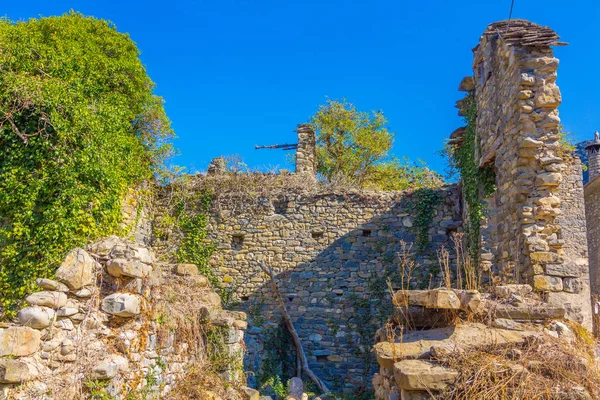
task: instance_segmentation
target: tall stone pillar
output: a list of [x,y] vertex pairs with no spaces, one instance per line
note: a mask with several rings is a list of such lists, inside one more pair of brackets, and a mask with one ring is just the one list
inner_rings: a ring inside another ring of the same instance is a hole
[[296,155],[296,173],[300,174],[304,174],[316,180],[317,165],[316,162],[316,134],[313,126],[309,124],[299,124],[296,130],[298,137],[298,145]]
[[588,172],[590,181],[596,176],[600,174],[600,135],[598,131],[595,132],[594,142],[590,144],[585,147],[588,157]]

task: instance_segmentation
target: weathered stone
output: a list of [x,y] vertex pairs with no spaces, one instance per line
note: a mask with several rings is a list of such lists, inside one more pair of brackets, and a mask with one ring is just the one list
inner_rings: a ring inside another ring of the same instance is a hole
[[194,264],[176,264],[175,269],[175,273],[178,275],[184,276],[191,275],[199,275],[198,267]]
[[257,390],[244,386],[240,388],[241,395],[242,393],[243,400],[259,400],[260,398],[260,394]]
[[461,310],[468,311],[474,313],[480,313],[484,308],[484,304],[481,295],[478,291],[474,290],[454,290],[459,296],[461,304]]
[[559,106],[562,100],[561,94],[559,89],[557,85],[551,84],[546,84],[541,87],[536,93],[535,98],[535,103],[537,107],[548,108],[554,108]]
[[69,288],[65,285],[59,282],[52,280],[44,278],[39,278],[37,279],[36,280],[36,284],[43,289],[50,291],[68,292]]
[[563,290],[563,286],[562,279],[559,277],[550,276],[546,275],[534,275],[533,285],[534,289],[540,291],[552,291],[559,292]]
[[288,395],[285,400],[301,400],[304,392],[304,387],[302,379],[297,377],[294,377],[289,380],[288,385]]
[[127,359],[121,356],[114,355],[102,361],[92,369],[91,379],[100,380],[104,380],[111,379],[116,376],[117,373],[122,372],[120,373],[126,372],[129,368],[129,363]]
[[494,292],[498,298],[510,299],[512,295],[516,294],[520,296],[525,296],[532,292],[532,286],[525,284],[509,284],[505,285],[499,285],[494,288]]
[[20,383],[28,379],[29,379],[29,369],[26,363],[18,360],[8,359],[0,359],[0,383],[8,384],[9,383]]
[[379,342],[374,347],[378,362],[383,368],[392,369],[395,362],[399,360],[427,358],[431,355],[431,347],[435,345],[453,345],[465,349],[476,348],[493,344],[522,343],[526,337],[538,335],[534,332],[522,332],[488,327],[482,324],[474,323],[468,323],[442,328],[419,331],[412,331],[403,335],[402,343]]
[[78,308],[70,307],[62,307],[64,308],[59,308],[56,312],[56,316],[59,317],[69,317],[74,315],[78,313],[79,309]]
[[142,278],[147,275],[144,270],[144,264],[138,260],[118,259],[111,259],[107,264],[107,270],[110,275],[118,278],[119,277],[123,276],[135,278]]
[[28,304],[35,306],[40,306],[49,307],[55,309],[65,306],[67,302],[67,296],[65,293],[56,291],[51,292],[49,291],[44,291],[40,292],[37,292],[30,295],[25,299]]
[[40,348],[41,340],[41,333],[38,331],[28,327],[11,327],[6,329],[0,329],[0,357],[7,356],[17,356],[15,357],[27,356],[36,352]]
[[583,292],[584,284],[582,280],[578,278],[566,278],[564,279],[563,280],[563,290],[566,292],[576,294]]
[[462,79],[462,80],[459,86],[458,90],[467,92],[475,89],[475,82],[473,77],[471,76],[467,76]]
[[554,276],[565,277],[577,277],[581,276],[582,272],[582,268],[578,264],[567,262],[569,263],[553,264],[546,264],[545,269],[546,274]]
[[92,293],[92,291],[88,288],[85,288],[72,292],[73,295],[79,298],[87,298],[91,297]]
[[445,309],[461,309],[461,302],[459,298],[455,292],[451,290],[445,289],[438,289],[430,291],[428,304],[427,305],[428,308]]
[[68,253],[64,261],[56,272],[56,278],[67,286],[72,290],[78,290],[85,286],[90,285],[94,282],[94,272],[96,268],[99,268],[99,264],[83,249],[74,249]]
[[453,383],[459,375],[458,371],[442,366],[430,361],[420,360],[404,360],[394,364],[394,374],[396,382],[403,390],[442,390]]
[[557,186],[561,183],[563,178],[561,173],[555,172],[545,172],[537,175],[535,180],[535,184],[539,186]]
[[497,318],[492,321],[492,326],[499,328],[511,330],[525,331],[526,327],[525,325],[519,322],[517,322],[511,319],[499,318]]
[[110,314],[122,317],[132,317],[141,313],[141,300],[139,296],[127,293],[115,293],[104,298],[102,305],[102,310]]
[[551,305],[544,304],[534,305],[525,304],[517,306],[510,304],[494,304],[490,310],[496,318],[501,318],[521,320],[539,320],[560,319],[565,317],[565,308],[557,304]]
[[558,254],[550,252],[534,252],[529,255],[533,263],[558,263],[562,262],[562,259]]
[[429,303],[430,290],[400,290],[395,293],[394,297],[394,301],[397,306],[407,305],[422,306],[427,306]]
[[21,325],[37,329],[42,329],[47,327],[54,321],[55,317],[55,312],[52,308],[35,306],[33,307],[26,307],[20,310],[17,315],[18,320]]

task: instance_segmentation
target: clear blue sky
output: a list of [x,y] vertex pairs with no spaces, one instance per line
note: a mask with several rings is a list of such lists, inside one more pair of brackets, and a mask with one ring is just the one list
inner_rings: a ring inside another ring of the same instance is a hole
[[[487,24],[508,17],[511,0],[401,1],[254,0],[173,1],[103,0],[5,1],[0,11],[13,20],[61,14],[73,9],[84,14],[112,20],[120,32],[128,32],[142,51],[142,59],[157,86],[156,91],[165,98],[167,111],[177,135],[176,145],[182,154],[173,161],[197,171],[205,169],[212,157],[225,154],[240,154],[251,167],[285,166],[285,153],[279,150],[254,151],[254,145],[295,142],[295,125],[307,120],[327,98],[347,98],[361,110],[383,109],[396,136],[393,152],[397,155],[424,160],[438,171],[443,171],[443,160],[435,153],[452,130],[462,125],[453,103],[462,96],[456,89],[462,77],[471,74],[471,51]],[[560,112],[563,123],[580,140],[591,138],[595,129],[600,129],[600,0],[515,0],[513,18],[524,18],[554,28],[570,46],[555,49],[561,61],[558,82],[564,96]]]

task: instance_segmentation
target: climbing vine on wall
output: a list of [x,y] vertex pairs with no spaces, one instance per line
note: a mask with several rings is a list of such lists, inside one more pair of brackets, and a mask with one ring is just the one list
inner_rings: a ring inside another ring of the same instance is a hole
[[200,273],[208,278],[211,283],[216,288],[220,287],[220,282],[210,266],[210,259],[216,248],[213,242],[208,239],[208,218],[207,214],[210,208],[211,200],[210,194],[199,192],[186,200],[182,199],[176,204],[175,211],[177,226],[183,235],[178,249],[176,255],[178,261],[184,263],[191,263],[196,265]]
[[417,189],[415,193],[415,202],[413,205],[413,212],[415,213],[414,228],[416,232],[416,248],[419,253],[421,253],[426,250],[429,242],[429,229],[434,216],[436,207],[440,199],[439,193],[435,189],[427,188]]
[[453,147],[451,151],[452,160],[460,174],[462,185],[463,197],[468,209],[468,214],[465,227],[467,246],[475,265],[478,265],[480,232],[480,224],[485,215],[485,205],[481,200],[495,191],[495,176],[492,168],[480,168],[476,155],[479,150],[479,143],[476,124],[477,108],[474,93],[470,92],[465,98],[462,110],[465,115],[466,128],[462,145]]

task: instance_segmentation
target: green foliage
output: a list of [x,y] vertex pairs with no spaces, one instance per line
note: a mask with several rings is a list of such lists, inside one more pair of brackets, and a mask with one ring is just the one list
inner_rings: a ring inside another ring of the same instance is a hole
[[4,316],[10,316],[18,299],[33,289],[34,277],[50,277],[68,250],[100,237],[119,232],[122,199],[126,189],[152,176],[171,152],[171,147],[165,142],[173,135],[160,98],[153,94],[153,84],[139,58],[139,51],[128,35],[119,33],[111,23],[73,13],[60,16],[13,23],[7,20],[0,20],[0,169],[0,297]]
[[175,208],[175,215],[178,227],[183,235],[180,245],[177,251],[176,256],[179,262],[195,264],[202,275],[206,276],[215,287],[220,287],[218,279],[213,272],[210,266],[210,258],[216,249],[214,243],[207,239],[208,233],[207,229],[208,223],[208,218],[207,213],[210,207],[211,195],[204,193],[200,193],[187,200],[187,205],[184,199],[180,199]]
[[478,265],[480,232],[480,224],[485,215],[485,206],[482,199],[495,191],[495,176],[492,168],[480,168],[476,159],[476,151],[479,145],[476,125],[477,109],[474,95],[471,91],[465,99],[465,114],[466,130],[463,144],[449,149],[451,157],[451,161],[460,174],[464,199],[468,207],[468,217],[465,226],[465,230],[467,242],[466,246],[473,260],[474,265]]
[[264,342],[269,344],[264,351],[260,368],[256,375],[258,388],[263,389],[269,387],[274,391],[278,399],[285,399],[288,389],[285,383],[295,376],[296,369],[294,346],[292,339],[282,319],[278,326],[265,329],[264,338]]
[[415,242],[417,251],[422,252],[426,249],[429,242],[429,229],[435,213],[435,209],[440,199],[439,193],[435,190],[430,188],[423,188],[415,191],[415,200],[413,204],[413,210],[415,214],[415,219],[413,225],[416,232],[416,240]]
[[400,160],[387,155],[392,146],[394,134],[387,129],[387,120],[381,111],[371,113],[358,111],[353,105],[345,101],[329,101],[322,105],[310,121],[316,127],[317,137],[317,151],[318,171],[327,182],[347,182],[362,187],[379,190],[401,190],[418,187],[439,185],[442,181],[440,177],[421,163],[413,164],[406,159]]
[[229,351],[225,339],[227,337],[229,328],[228,327],[208,326],[205,332],[206,346],[206,351],[209,363],[214,372],[219,373],[229,372],[233,375],[237,374],[241,376],[243,373],[243,363],[241,354]]

